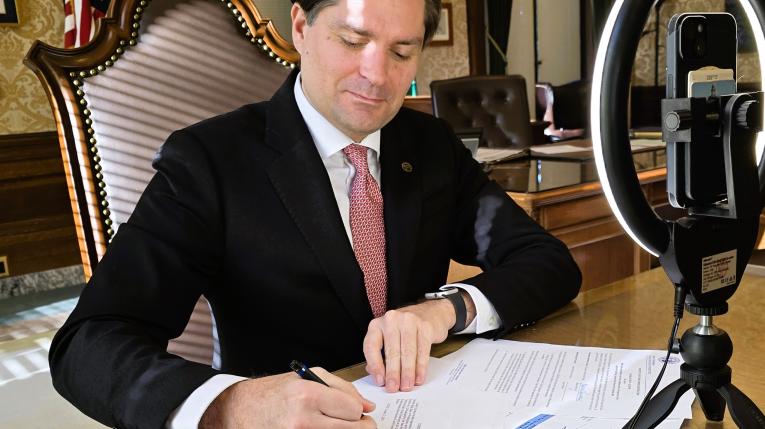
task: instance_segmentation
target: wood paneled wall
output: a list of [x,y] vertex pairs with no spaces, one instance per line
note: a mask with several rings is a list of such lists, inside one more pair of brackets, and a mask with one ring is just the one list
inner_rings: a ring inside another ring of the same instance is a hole
[[12,276],[78,264],[80,260],[72,214],[62,163],[57,135],[53,132],[0,135],[0,257],[6,256],[8,273]]

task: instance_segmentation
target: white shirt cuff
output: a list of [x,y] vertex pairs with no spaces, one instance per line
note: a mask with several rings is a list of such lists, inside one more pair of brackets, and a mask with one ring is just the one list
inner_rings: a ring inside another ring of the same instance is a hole
[[183,403],[171,413],[166,422],[166,429],[183,429],[198,428],[201,418],[209,406],[225,389],[234,384],[247,379],[248,378],[227,374],[220,374],[214,376],[201,385],[189,395]]
[[466,291],[472,299],[475,305],[476,311],[476,315],[472,322],[463,330],[455,334],[479,334],[499,328],[501,324],[501,320],[495,308],[482,292],[474,286],[460,283],[455,283],[442,286],[440,289],[443,290],[455,287]]

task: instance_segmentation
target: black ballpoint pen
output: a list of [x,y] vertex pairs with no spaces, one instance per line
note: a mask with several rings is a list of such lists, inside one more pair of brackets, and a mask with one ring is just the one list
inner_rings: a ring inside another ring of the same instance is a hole
[[312,381],[317,382],[329,387],[329,385],[320,378],[314,373],[304,364],[294,359],[290,364],[290,368],[298,374],[301,378]]

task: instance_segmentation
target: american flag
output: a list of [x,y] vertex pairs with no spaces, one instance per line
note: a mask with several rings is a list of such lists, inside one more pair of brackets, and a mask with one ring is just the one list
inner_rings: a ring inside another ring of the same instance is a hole
[[95,20],[104,17],[108,9],[110,0],[64,0],[65,21],[64,22],[64,44],[65,48],[73,48],[82,46],[87,44],[93,36],[95,29]]

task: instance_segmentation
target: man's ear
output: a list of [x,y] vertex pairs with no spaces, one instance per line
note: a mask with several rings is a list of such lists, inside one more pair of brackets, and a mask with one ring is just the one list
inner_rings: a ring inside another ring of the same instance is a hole
[[298,51],[302,56],[305,36],[305,30],[308,25],[305,12],[298,3],[294,3],[291,8],[292,30],[292,41],[297,51]]

